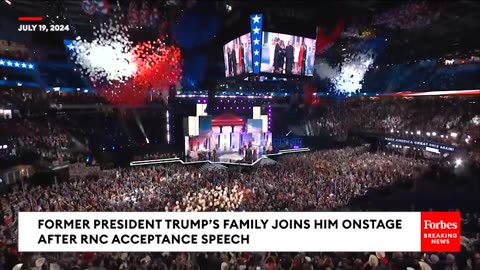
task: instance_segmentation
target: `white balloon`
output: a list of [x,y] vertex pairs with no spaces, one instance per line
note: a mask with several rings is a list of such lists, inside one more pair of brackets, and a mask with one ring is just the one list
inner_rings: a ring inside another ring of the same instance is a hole
[[363,53],[350,54],[344,55],[344,62],[335,66],[331,66],[327,63],[323,61],[317,61],[315,69],[319,78],[330,80],[334,85],[333,90],[336,94],[343,95],[356,94],[362,89],[364,77],[366,73],[373,65],[376,56],[371,50]]
[[133,60],[133,45],[127,32],[118,27],[120,23],[119,18],[113,18],[107,23],[101,25],[99,29],[94,29],[94,40],[90,42],[78,37],[73,42],[75,48],[73,56],[75,63],[82,67],[85,75],[89,76],[93,81],[106,81],[111,84],[114,81],[122,82],[133,76],[136,72],[136,66]]

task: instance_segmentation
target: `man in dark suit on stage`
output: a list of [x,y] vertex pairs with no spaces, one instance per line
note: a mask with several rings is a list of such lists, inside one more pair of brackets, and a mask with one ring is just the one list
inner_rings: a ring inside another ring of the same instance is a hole
[[237,64],[236,53],[234,49],[230,48],[227,49],[227,50],[229,66],[229,70],[230,76],[236,76],[237,74]]
[[281,60],[281,50],[280,41],[277,37],[274,49],[274,59],[273,63],[274,69],[274,73],[278,73],[282,67]]
[[292,41],[288,41],[288,44],[286,48],[286,74],[292,74],[293,65],[294,59],[294,48],[292,44]]

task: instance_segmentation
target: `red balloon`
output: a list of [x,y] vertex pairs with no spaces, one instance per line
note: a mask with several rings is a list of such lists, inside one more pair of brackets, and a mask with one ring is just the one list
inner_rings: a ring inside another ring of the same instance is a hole
[[103,96],[110,102],[116,104],[123,104],[136,105],[144,103],[150,90],[163,90],[167,89],[172,85],[176,85],[180,80],[182,72],[182,59],[180,49],[175,46],[167,46],[162,40],[158,39],[154,41],[143,42],[136,45],[133,51],[134,57],[134,61],[137,67],[135,75],[129,80],[123,83],[113,83],[105,87],[99,89]]
[[154,89],[159,89],[157,90],[165,89],[179,82],[182,71],[181,65],[182,61],[181,53],[178,47],[165,45],[162,40],[158,39],[152,42],[147,42],[139,44],[134,48],[135,61],[137,65],[137,74],[134,79],[136,81],[136,85],[145,85]]

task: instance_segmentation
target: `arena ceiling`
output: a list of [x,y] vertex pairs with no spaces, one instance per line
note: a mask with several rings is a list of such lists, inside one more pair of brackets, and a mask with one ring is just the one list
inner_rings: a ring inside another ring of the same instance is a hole
[[221,36],[225,42],[248,31],[248,15],[258,11],[264,14],[264,30],[296,34],[307,36],[315,36],[316,27],[318,26],[328,29],[333,29],[340,19],[344,21],[346,26],[351,26],[371,28],[378,37],[388,37],[388,49],[390,54],[399,55],[399,59],[403,59],[408,55],[410,59],[433,57],[455,51],[469,51],[480,47],[480,41],[477,37],[480,27],[478,20],[480,16],[480,2],[464,0],[460,1],[424,2],[439,16],[429,24],[418,28],[400,29],[393,29],[372,24],[372,19],[379,15],[402,7],[407,1],[338,1],[324,2],[320,5],[313,5],[311,1],[266,1],[270,4],[264,4],[264,1],[225,1],[232,8],[224,22],[224,26]]
[[[82,5],[84,1],[80,0],[10,0],[11,4],[10,9],[23,16],[31,15],[42,16],[51,15],[50,19],[55,20],[60,20],[63,18],[55,18],[59,15],[64,15],[71,24],[79,26],[90,26],[99,17],[86,14],[82,9]],[[180,1],[163,1],[154,0],[150,1],[146,1],[151,6],[163,6],[167,7],[171,10],[183,9],[185,5]],[[113,1],[109,1],[110,8],[111,7],[119,6],[126,9],[131,1],[125,0],[117,0]],[[143,1],[134,1],[139,7]]]
[[[226,21],[226,27],[230,26],[233,30],[236,26],[241,28],[241,24],[236,24],[237,20],[255,12],[261,12],[268,17],[272,18],[270,23],[277,24],[291,24],[301,29],[306,26],[304,23],[309,23],[326,26],[331,26],[341,17],[348,22],[354,22],[360,24],[369,24],[374,16],[398,7],[408,2],[404,1],[378,1],[374,0],[360,1],[325,1],[320,4],[314,4],[310,1],[292,1],[281,0],[277,1],[224,1],[225,5],[231,6],[230,19]],[[463,27],[464,30],[468,30],[473,27],[479,27],[478,20],[480,13],[480,2],[474,1],[460,0],[462,1],[429,2],[429,5],[433,8],[438,8],[441,12],[441,18],[437,21],[432,29],[431,34],[439,36],[444,35],[448,35],[457,32],[458,27]]]
[[[301,0],[296,1],[276,0],[242,0],[234,1],[226,0],[220,1],[198,0],[194,2],[205,6],[212,11],[210,16],[220,16],[222,23],[221,31],[208,44],[199,50],[210,55],[215,55],[210,62],[217,62],[218,68],[223,69],[223,58],[221,54],[221,46],[230,40],[249,31],[249,15],[255,13],[263,13],[265,20],[265,30],[315,37],[316,27],[320,26],[331,30],[341,18],[347,25],[353,25],[371,27],[373,18],[377,15],[402,6],[406,1],[377,1],[373,0],[359,1],[324,1],[320,4],[311,1]],[[389,37],[388,54],[398,56],[398,62],[403,61],[407,55],[411,60],[420,57],[435,57],[453,51],[466,51],[480,47],[480,41],[477,37],[480,27],[478,20],[480,16],[480,4],[475,1],[460,0],[462,1],[427,2],[431,7],[440,9],[440,15],[438,19],[426,27],[405,30],[376,27],[375,31],[380,35]],[[81,0],[10,0],[11,4],[6,12],[10,15],[23,16],[48,16],[54,20],[65,20],[84,36],[91,32],[92,24],[97,23],[101,16],[93,16],[83,13]],[[186,8],[193,1],[167,0],[153,0],[147,2],[151,5],[159,5],[168,10],[169,18],[173,23],[181,16]],[[127,0],[109,0],[110,5],[119,5],[125,10],[131,1]],[[139,32],[138,35],[146,35],[146,32]],[[137,0],[137,5],[144,1]],[[62,46],[62,42],[55,42]],[[56,39],[61,41],[61,36]],[[43,35],[41,39],[46,40]]]
[[[230,0],[217,1],[199,0],[195,1],[165,0],[148,0],[149,5],[162,7],[169,10],[169,19],[173,21],[178,18],[189,3],[194,2],[211,6],[212,10],[220,11],[214,14],[222,16],[223,28],[217,39],[221,43],[244,33],[249,30],[248,16],[253,13],[263,13],[265,17],[265,28],[272,31],[276,29],[308,36],[314,36],[317,24],[326,28],[333,27],[340,17],[348,23],[354,22],[358,24],[369,24],[373,16],[400,6],[407,2],[401,1],[378,1],[374,0],[358,1],[324,1],[320,4],[304,0],[293,1],[281,0],[268,0],[262,1],[248,0],[228,1]],[[427,39],[434,39],[450,37],[456,37],[462,34],[474,37],[473,33],[478,33],[478,19],[480,15],[480,4],[475,1],[460,0],[462,1],[429,2],[432,7],[442,7],[441,18],[427,29],[420,29],[416,32],[412,31],[412,38],[417,38],[421,41]],[[83,1],[77,0],[10,0],[11,4],[7,12],[22,16],[46,16],[55,21],[65,21],[81,30],[90,28],[100,17],[86,14],[82,9]],[[131,0],[109,0],[110,6],[119,6],[127,8]],[[138,5],[145,1],[135,1]]]

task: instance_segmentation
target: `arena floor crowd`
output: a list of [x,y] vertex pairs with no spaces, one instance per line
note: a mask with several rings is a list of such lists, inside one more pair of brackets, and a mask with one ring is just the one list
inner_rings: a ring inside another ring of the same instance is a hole
[[[30,185],[18,186],[1,198],[1,213],[4,218],[0,223],[2,255],[0,262],[5,269],[10,269],[19,262],[24,263],[22,269],[38,268],[63,269],[260,269],[404,269],[409,266],[415,269],[467,269],[479,269],[466,267],[470,264],[480,263],[465,255],[480,256],[474,252],[478,242],[475,238],[468,238],[470,252],[458,254],[431,254],[423,255],[412,253],[386,253],[380,252],[368,254],[326,253],[208,253],[154,253],[144,254],[134,253],[110,254],[78,253],[52,254],[21,254],[16,249],[17,212],[22,211],[324,211],[344,208],[352,199],[363,195],[371,189],[392,185],[401,181],[413,181],[429,169],[430,161],[381,152],[368,152],[366,148],[359,147],[320,151],[280,157],[276,165],[257,168],[250,172],[243,172],[238,169],[204,172],[197,167],[177,165],[134,167],[104,171],[96,177],[79,177],[52,186],[36,186]],[[468,222],[474,222],[471,216]]]

